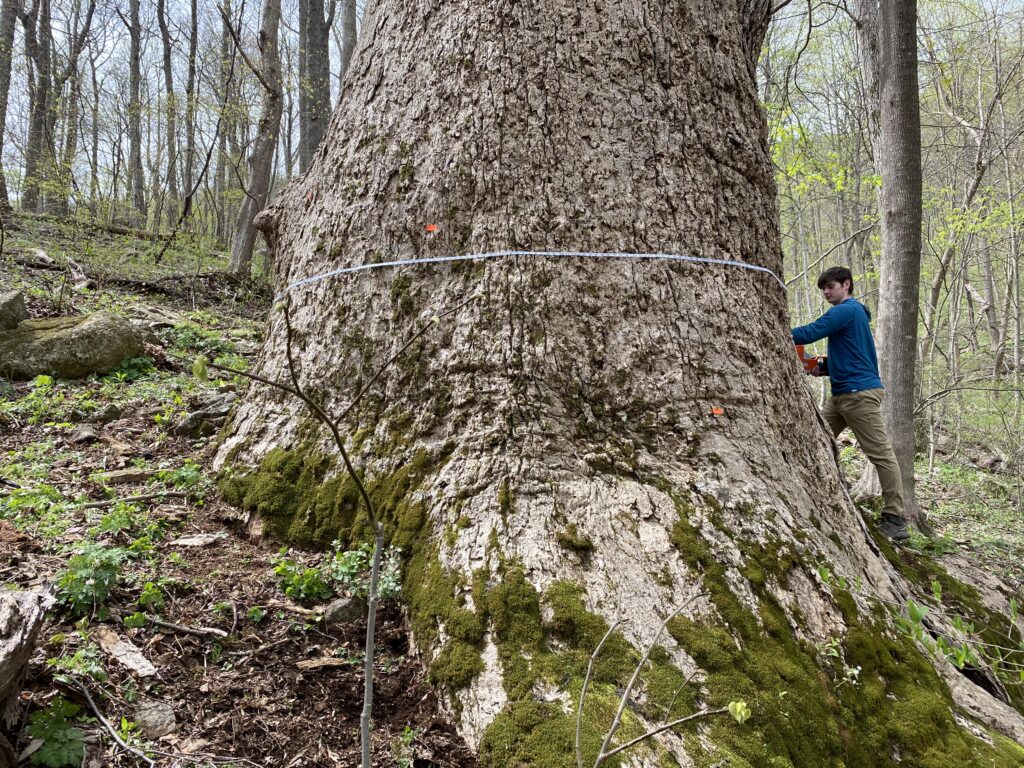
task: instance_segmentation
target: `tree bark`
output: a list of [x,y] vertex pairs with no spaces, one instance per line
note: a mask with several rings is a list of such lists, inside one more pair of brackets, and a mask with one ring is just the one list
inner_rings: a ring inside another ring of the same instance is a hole
[[25,152],[25,171],[21,202],[22,210],[37,212],[41,210],[44,166],[47,157],[46,124],[52,98],[52,70],[51,51],[52,41],[49,0],[40,0],[20,16],[23,22],[26,56],[31,61],[35,76],[30,82],[30,92],[29,121]]
[[259,49],[261,53],[261,64],[258,76],[264,91],[262,111],[257,128],[257,134],[249,160],[248,188],[236,221],[229,271],[234,274],[246,277],[250,276],[252,256],[256,238],[256,230],[253,223],[255,216],[264,209],[270,191],[274,156],[278,141],[283,104],[283,97],[280,53],[278,47],[278,31],[281,13],[281,0],[266,0],[263,7],[262,20],[259,36]]
[[[619,259],[519,256],[473,262],[371,270],[311,283],[289,292],[291,335],[276,312],[255,372],[271,380],[289,381],[287,342],[295,349],[297,378],[330,413],[339,414],[366,385],[366,394],[342,421],[392,545],[403,548],[403,588],[417,647],[461,730],[487,766],[574,765],[573,720],[589,657],[607,629],[622,618],[592,677],[582,727],[589,765],[642,648],[659,644],[627,711],[634,730],[744,697],[757,713],[756,735],[738,737],[731,725],[711,723],[703,734],[667,732],[628,765],[712,764],[738,755],[750,765],[871,765],[882,751],[913,765],[925,749],[954,750],[968,738],[949,713],[947,688],[918,649],[872,620],[869,593],[902,606],[911,588],[883,557],[844,492],[833,447],[794,359],[785,292],[770,276],[734,266]],[[274,251],[277,288],[342,266],[513,249],[684,254],[782,268],[776,192],[753,69],[766,23],[767,4],[550,0],[465,2],[442,13],[400,0],[382,0],[369,10],[342,104],[313,163],[256,220]],[[266,532],[308,545],[366,540],[366,517],[311,417],[280,393],[257,384],[234,415],[218,453],[226,498],[262,515]],[[870,685],[836,694],[815,661],[814,645],[834,637]],[[891,729],[909,692],[923,696],[950,743],[906,738]],[[818,568],[823,564],[861,587],[834,589]],[[421,324],[437,326],[386,367]],[[687,610],[657,639],[660,623],[684,603]]]
[[356,0],[341,0],[341,34],[339,78],[342,86],[339,90],[339,100],[351,59],[356,47],[357,33],[357,7]]
[[[880,3],[875,0],[862,0],[858,8],[857,24],[859,52],[869,133],[882,185],[879,196],[882,243],[876,337],[880,374],[887,391],[882,407],[883,419],[901,470],[907,519],[924,526],[915,494],[914,472],[915,446],[914,412],[916,404],[918,359],[917,340],[921,251],[921,136],[918,91],[916,29],[916,0]],[[868,495],[880,487],[870,464],[854,495]]]
[[[167,198],[165,205],[168,228],[173,230],[177,222],[179,193],[177,171],[177,110],[173,79],[172,56],[172,46],[165,0],[157,0],[157,16],[161,34],[163,58],[163,70],[166,100],[166,112],[167,118],[166,131],[167,157],[166,190]],[[159,215],[157,215],[154,229],[159,229]]]
[[141,217],[144,225],[146,214],[145,185],[142,156],[141,113],[141,41],[140,0],[129,0],[129,30],[130,38],[128,119],[129,125],[129,174],[132,205],[137,215]]
[[915,435],[914,415],[916,402],[918,308],[921,262],[922,185],[921,164],[921,136],[917,65],[917,23],[916,0],[891,0],[880,4],[879,25],[879,95],[880,99],[879,168],[882,177],[881,202],[882,259],[877,329],[880,372],[888,393],[883,403],[883,416],[902,474],[907,518],[915,522],[920,518],[914,483]]
[[[14,41],[19,7],[18,0],[2,0],[0,7],[0,161],[2,161],[3,150],[5,142],[7,113]],[[2,162],[0,162],[0,216],[5,216],[11,212],[11,208]]]
[[193,195],[193,176],[195,160],[196,100],[197,70],[198,32],[198,0],[191,0],[190,11],[190,31],[188,59],[188,70],[185,97],[186,101],[185,112],[186,147],[183,174],[183,190],[186,195]]
[[327,0],[330,9],[326,17],[324,0],[299,0],[299,171],[303,174],[307,170],[315,152],[323,140],[331,113],[329,39],[335,0]]
[[10,735],[15,742],[17,734],[10,730],[21,719],[20,704],[21,683],[35,647],[38,634],[45,618],[46,610],[52,603],[52,599],[37,593],[2,591],[0,593],[0,766],[15,768],[17,761],[15,752],[5,736]]

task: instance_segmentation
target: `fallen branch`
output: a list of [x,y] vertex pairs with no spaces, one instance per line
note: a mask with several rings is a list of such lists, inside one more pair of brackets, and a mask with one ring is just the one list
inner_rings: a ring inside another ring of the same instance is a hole
[[151,614],[146,614],[146,618],[154,625],[174,631],[201,637],[215,637],[219,639],[225,639],[229,637],[229,633],[220,629],[209,627],[188,627],[163,620]]
[[96,230],[118,235],[123,235],[153,241],[166,240],[169,235],[151,231],[137,229],[119,225],[86,220],[81,220],[42,213],[24,212],[16,212],[13,217],[26,219],[48,221]]
[[189,493],[178,491],[165,491],[163,492],[126,497],[85,503],[78,506],[81,509],[104,508],[120,502],[131,503],[162,498],[183,498],[188,497]]
[[142,752],[128,745],[119,735],[110,723],[100,711],[85,685],[81,681],[75,680],[75,684],[85,697],[97,719],[120,748],[125,751],[136,756],[150,766],[155,766],[156,763]]

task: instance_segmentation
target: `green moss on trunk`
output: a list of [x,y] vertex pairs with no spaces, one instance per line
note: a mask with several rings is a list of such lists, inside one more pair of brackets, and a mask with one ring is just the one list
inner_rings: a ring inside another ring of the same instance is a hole
[[768,575],[784,582],[786,568],[801,567],[795,553],[775,547],[741,547],[746,561],[743,571],[759,599],[758,616],[749,611],[729,589],[722,564],[714,559],[691,519],[696,509],[677,500],[679,517],[672,538],[688,565],[704,576],[704,584],[726,625],[677,617],[668,626],[673,637],[707,674],[703,698],[708,706],[723,706],[733,699],[745,699],[754,714],[742,727],[729,719],[714,720],[708,735],[719,751],[707,756],[707,766],[726,758],[736,768],[781,768],[874,766],[897,761],[906,768],[937,768],[976,765],[1016,768],[1024,759],[1024,748],[993,734],[993,746],[970,735],[954,721],[951,695],[929,661],[909,639],[895,635],[878,617],[869,621],[859,615],[851,596],[838,591],[837,602],[847,626],[841,658],[847,668],[860,667],[859,683],[843,682],[818,663],[816,650],[797,639],[781,607],[763,587]]

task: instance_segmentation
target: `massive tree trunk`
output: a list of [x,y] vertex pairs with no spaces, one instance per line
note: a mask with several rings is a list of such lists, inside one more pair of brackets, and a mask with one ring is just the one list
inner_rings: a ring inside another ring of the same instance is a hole
[[[1023,753],[1000,736],[990,746],[956,725],[946,684],[913,641],[889,629],[879,598],[900,605],[912,589],[881,552],[843,491],[834,451],[794,360],[784,291],[770,275],[733,266],[601,258],[518,256],[481,261],[371,270],[306,284],[288,293],[298,379],[325,408],[337,414],[422,322],[434,327],[378,379],[343,424],[393,545],[403,548],[405,593],[417,647],[464,734],[488,766],[574,766],[574,717],[590,653],[615,619],[627,619],[606,643],[593,673],[581,731],[589,766],[634,663],[675,607],[686,606],[661,638],[628,707],[622,739],[667,718],[744,698],[755,714],[744,726],[723,718],[671,731],[625,758],[627,765],[876,765],[896,754],[904,767],[987,760],[1010,767]],[[535,0],[446,4],[440,8],[384,0],[369,9],[343,101],[315,163],[258,220],[275,253],[277,287],[339,267],[391,260],[514,249],[677,253],[782,268],[775,191],[753,70],[766,20],[767,3]],[[294,399],[257,385],[238,410],[218,455],[226,498],[261,515],[265,532],[306,545],[366,539],[366,516],[316,423]],[[1024,740],[1024,719],[969,682],[962,709]],[[287,382],[284,322],[275,312],[257,373]],[[824,578],[822,565],[848,581]],[[815,654],[816,642],[840,655]],[[469,300],[453,317],[440,314]]]
[[264,209],[271,188],[273,160],[278,140],[283,104],[281,61],[278,46],[278,30],[281,14],[281,0],[266,0],[263,7],[261,28],[259,34],[259,47],[261,54],[260,71],[256,74],[264,90],[262,111],[257,128],[258,133],[250,155],[248,187],[236,221],[229,270],[232,274],[250,277],[252,254],[256,239],[255,216]]

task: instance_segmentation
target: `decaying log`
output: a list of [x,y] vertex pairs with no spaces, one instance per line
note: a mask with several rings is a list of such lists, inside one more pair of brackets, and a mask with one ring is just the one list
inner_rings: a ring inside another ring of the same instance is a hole
[[52,600],[48,595],[36,592],[14,592],[0,591],[0,768],[14,768],[17,762],[16,755],[6,737],[17,720],[17,706],[23,677],[34,648],[46,611]]

